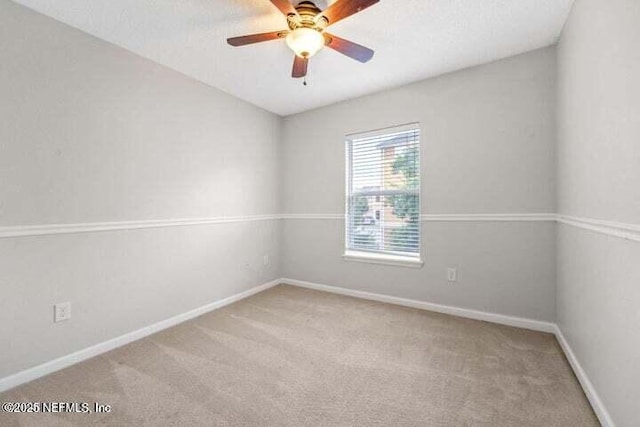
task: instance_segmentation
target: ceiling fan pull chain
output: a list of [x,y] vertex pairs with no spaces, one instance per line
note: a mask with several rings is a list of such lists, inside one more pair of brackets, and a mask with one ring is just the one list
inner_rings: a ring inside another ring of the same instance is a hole
[[306,76],[304,76],[303,79],[303,85],[306,86],[308,85],[306,78]]

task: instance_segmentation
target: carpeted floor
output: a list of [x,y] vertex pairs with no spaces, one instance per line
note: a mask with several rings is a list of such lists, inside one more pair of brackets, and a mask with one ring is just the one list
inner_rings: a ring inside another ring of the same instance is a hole
[[247,299],[2,394],[0,401],[96,402],[112,405],[111,413],[69,414],[0,414],[0,425],[49,426],[91,425],[136,426],[486,426],[575,426],[586,427],[599,425],[553,335],[288,286],[281,285]]

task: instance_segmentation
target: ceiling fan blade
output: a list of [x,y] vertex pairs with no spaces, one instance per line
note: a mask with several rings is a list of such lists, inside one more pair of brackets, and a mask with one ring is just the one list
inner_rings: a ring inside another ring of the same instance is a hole
[[267,41],[274,40],[286,37],[289,31],[283,30],[284,31],[279,31],[264,33],[255,34],[236,37],[230,38],[227,39],[227,43],[233,46],[241,46]]
[[374,51],[366,47],[328,33],[323,33],[325,40],[325,45],[351,58],[363,63],[368,62],[374,55]]
[[359,12],[379,2],[379,0],[338,0],[319,15],[325,17],[328,21],[328,25],[332,25],[341,20]]
[[291,14],[296,15],[298,14],[296,10],[293,6],[289,1],[290,0],[270,0],[272,4],[276,6],[285,16],[287,16]]
[[292,78],[298,78],[305,77],[307,73],[308,63],[308,58],[303,58],[296,55],[295,54],[292,73]]

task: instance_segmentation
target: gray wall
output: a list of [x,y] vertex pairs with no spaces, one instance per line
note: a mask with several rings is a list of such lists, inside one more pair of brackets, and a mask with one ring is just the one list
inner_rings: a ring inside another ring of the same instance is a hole
[[[551,47],[515,57],[289,117],[284,120],[281,181],[284,212],[292,214],[344,213],[345,197],[344,139],[347,134],[411,122],[420,122],[422,131],[422,214],[555,213],[555,48]],[[551,222],[423,222],[423,249],[424,267],[420,269],[354,263],[342,259],[344,244],[344,221],[339,219],[288,219],[284,223],[283,243],[284,275],[289,278],[541,320],[555,320],[555,225]],[[447,266],[459,267],[459,283],[446,283]]]
[[[278,212],[277,173],[281,118],[8,1],[0,0],[0,227],[9,226],[273,214]],[[23,238],[0,239],[0,342],[0,377],[4,376],[212,302],[279,277],[279,224],[278,220]],[[52,305],[66,300],[72,302],[72,320],[53,324]],[[263,267],[263,254],[271,255],[271,265]]]
[[[640,386],[640,251],[638,243],[567,226],[549,222],[503,221],[423,222],[423,269],[353,263],[342,260],[344,227],[341,219],[314,219],[306,214],[335,214],[344,212],[344,135],[415,121],[422,124],[422,214],[489,214],[550,213],[558,209],[561,214],[638,224],[640,209],[640,4],[631,0],[578,0],[563,34],[558,53],[558,126],[556,135],[556,51],[553,47],[286,118],[274,115],[5,0],[0,0],[0,227],[32,225],[275,214],[281,212],[301,215],[303,219],[250,221],[225,224],[0,239],[0,341],[0,378],[228,296],[281,276],[450,305],[557,322],[619,427],[634,425]],[[52,321],[52,304],[71,300],[73,319],[56,325]],[[446,283],[446,267],[459,268],[459,283]],[[262,265],[264,254],[271,256],[271,265]]]
[[[640,225],[640,4],[637,0],[577,0],[559,44],[558,125],[558,203],[560,214]],[[560,224],[558,234],[557,319],[559,325],[615,422],[620,427],[638,426],[638,404],[640,400],[640,243]]]

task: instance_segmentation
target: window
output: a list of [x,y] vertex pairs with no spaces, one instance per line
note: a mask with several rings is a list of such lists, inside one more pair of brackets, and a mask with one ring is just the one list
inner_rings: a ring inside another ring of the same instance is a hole
[[346,143],[347,181],[346,253],[345,259],[374,261],[405,265],[420,264],[420,133],[417,123],[368,133],[348,136]]

